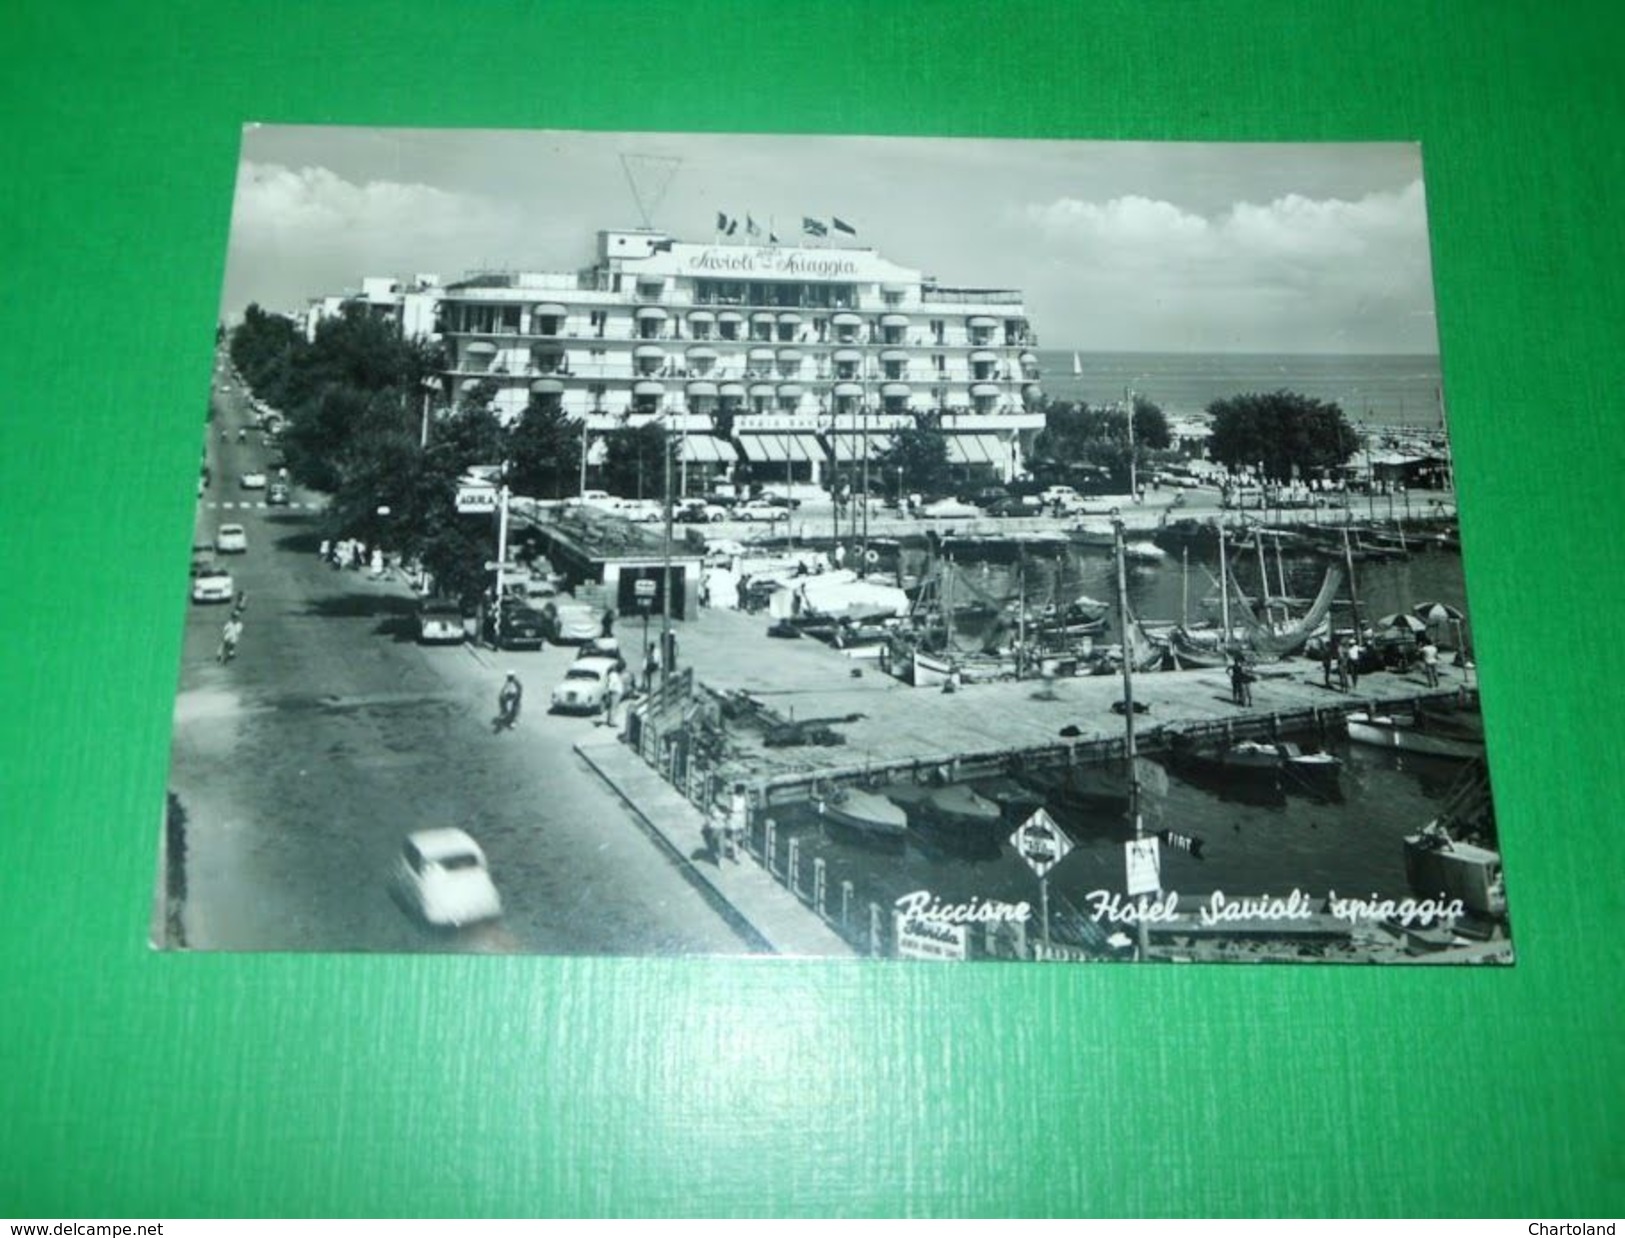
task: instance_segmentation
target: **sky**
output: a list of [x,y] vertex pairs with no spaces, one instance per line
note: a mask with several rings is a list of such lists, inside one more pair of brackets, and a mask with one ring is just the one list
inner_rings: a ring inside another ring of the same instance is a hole
[[863,247],[953,285],[1020,289],[1042,347],[1094,351],[1325,353],[1437,353],[1420,147],[1403,143],[1278,144],[1078,142],[978,139],[397,129],[265,125],[244,128],[221,313],[234,321],[252,301],[272,310],[297,311],[311,298],[359,288],[362,277],[435,273],[448,282],[474,269],[573,270],[591,264],[597,229],[643,226],[641,198],[652,226],[686,241],[711,241],[717,212],[773,225],[784,243],[798,242],[802,217],[841,218],[858,232],[832,242]]

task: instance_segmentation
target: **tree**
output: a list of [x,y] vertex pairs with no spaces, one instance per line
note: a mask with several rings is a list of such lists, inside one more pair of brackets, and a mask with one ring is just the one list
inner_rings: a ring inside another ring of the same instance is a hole
[[616,495],[639,498],[664,496],[664,455],[666,447],[666,431],[662,425],[650,422],[633,429],[624,429],[608,436],[604,467],[605,489]]
[[1213,402],[1207,410],[1214,420],[1208,448],[1212,458],[1232,469],[1262,464],[1266,478],[1279,481],[1291,480],[1295,469],[1306,474],[1342,465],[1358,447],[1358,437],[1337,405],[1282,390],[1269,394],[1245,394]]
[[581,423],[572,421],[557,407],[544,406],[533,399],[509,434],[509,483],[514,492],[537,498],[560,498],[575,492],[579,485],[581,456]]
[[1168,449],[1173,443],[1167,419],[1160,406],[1141,396],[1135,396],[1133,416],[1134,441],[1137,448],[1149,451]]
[[929,495],[941,494],[952,488],[945,435],[934,429],[916,428],[900,429],[892,434],[890,445],[874,458],[873,467],[877,467],[885,478],[900,477],[903,490]]

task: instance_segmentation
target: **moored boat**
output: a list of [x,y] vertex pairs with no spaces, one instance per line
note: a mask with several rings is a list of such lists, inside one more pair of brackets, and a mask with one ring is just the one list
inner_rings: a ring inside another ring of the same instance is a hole
[[909,812],[934,819],[939,823],[962,829],[992,829],[998,826],[1002,818],[1001,806],[970,787],[956,784],[931,786],[910,782],[898,782],[884,788],[885,797]]
[[1349,739],[1355,742],[1409,752],[1455,759],[1473,759],[1484,755],[1483,740],[1475,740],[1458,735],[1437,733],[1428,729],[1425,715],[1409,714],[1375,714],[1364,710],[1347,714],[1346,723]]
[[1434,821],[1420,832],[1405,838],[1405,861],[1407,877],[1413,891],[1420,897],[1442,897],[1447,900],[1459,899],[1466,910],[1481,916],[1496,918],[1506,915],[1507,906],[1501,857],[1498,852],[1475,844],[1451,839]]
[[887,837],[900,837],[906,832],[908,823],[905,811],[884,796],[855,787],[841,787],[818,800],[818,812],[827,820],[861,833]]

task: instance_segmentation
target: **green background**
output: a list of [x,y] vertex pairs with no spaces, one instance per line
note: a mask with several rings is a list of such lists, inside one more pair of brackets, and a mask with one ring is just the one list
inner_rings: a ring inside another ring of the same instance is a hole
[[[359,2],[66,4],[29,0],[0,16],[0,235],[6,248],[0,483],[6,589],[0,600],[0,938],[0,1212],[15,1215],[809,1213],[1618,1215],[1625,1175],[1620,728],[1620,354],[1621,44],[1606,6],[1537,3],[609,4]],[[182,623],[198,443],[241,122],[1236,140],[1420,139],[1424,143],[1442,347],[1463,498],[1465,548],[1519,954],[1515,969],[1074,968],[512,958],[157,956],[145,944]]]

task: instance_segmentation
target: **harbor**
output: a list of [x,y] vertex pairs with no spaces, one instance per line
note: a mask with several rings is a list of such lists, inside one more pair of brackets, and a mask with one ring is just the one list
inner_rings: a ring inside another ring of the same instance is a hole
[[[621,740],[663,779],[672,800],[645,813],[653,825],[683,804],[698,835],[687,852],[702,882],[728,885],[726,866],[707,863],[707,838],[732,833],[749,864],[778,881],[791,906],[862,955],[1087,961],[1139,957],[1179,960],[1507,962],[1504,915],[1467,912],[1445,922],[1425,899],[1426,925],[1395,917],[1419,897],[1412,852],[1483,750],[1475,668],[1459,626],[1449,626],[1432,682],[1420,664],[1368,670],[1346,687],[1318,657],[1249,658],[1247,701],[1240,703],[1228,664],[1132,674],[1135,762],[1129,763],[1113,555],[1099,546],[1048,531],[1018,538],[916,529],[878,544],[873,576],[917,583],[950,556],[994,597],[1045,556],[1068,588],[1111,598],[1090,642],[1098,661],[1035,660],[980,674],[924,684],[876,650],[788,633],[769,607],[703,606],[674,629],[678,666],[630,705]],[[1038,884],[1014,842],[1015,831],[1041,809],[1065,837],[1065,864],[1044,881],[1045,915],[1016,925],[951,926],[945,947],[930,943],[937,926],[896,910],[923,891],[960,909],[1036,906]],[[1367,633],[1377,611],[1417,594],[1460,596],[1459,559],[1420,537],[1406,554],[1359,565]],[[1123,577],[1134,618],[1192,609],[1191,554],[1148,559]],[[1133,945],[1135,903],[1125,900],[1124,850],[1136,837],[1158,841],[1163,895],[1184,901]],[[1324,572],[1324,561],[1300,549],[1259,569],[1284,594]],[[1259,907],[1297,898],[1300,915],[1233,920],[1211,912],[1212,900],[1248,896]],[[817,543],[800,545],[815,578],[839,579]],[[987,606],[966,606],[950,629],[985,631]],[[1477,738],[1437,738],[1433,726],[1469,716]],[[1350,598],[1339,597],[1331,623],[1351,623]],[[794,594],[805,577],[792,573],[777,592]]]

